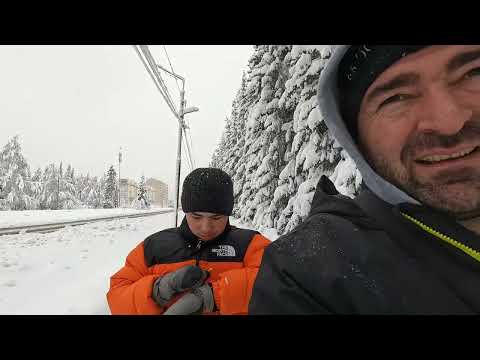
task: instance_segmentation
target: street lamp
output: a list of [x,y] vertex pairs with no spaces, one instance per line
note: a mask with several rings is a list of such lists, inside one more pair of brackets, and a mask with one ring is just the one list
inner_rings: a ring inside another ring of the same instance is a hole
[[180,109],[176,115],[179,121],[177,151],[176,170],[175,193],[175,208],[174,227],[177,227],[178,218],[179,192],[179,188],[181,165],[181,152],[182,132],[186,127],[184,120],[184,115],[190,113],[195,112],[200,110],[196,107],[191,107],[185,108],[185,90],[184,92],[185,84],[185,79],[182,77],[172,72],[157,64],[157,67],[168,73],[178,79],[182,80],[182,89],[180,92]]
[[200,110],[196,107],[189,107],[185,109],[184,110],[184,114],[185,114],[189,113],[198,111]]

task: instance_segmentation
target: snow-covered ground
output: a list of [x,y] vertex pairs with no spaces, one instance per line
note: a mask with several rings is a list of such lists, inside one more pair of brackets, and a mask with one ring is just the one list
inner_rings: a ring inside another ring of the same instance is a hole
[[23,226],[72,221],[87,219],[101,218],[120,215],[128,215],[162,210],[167,208],[153,207],[148,210],[139,210],[132,208],[95,209],[83,209],[61,210],[37,210],[15,211],[0,211],[0,228],[16,227]]
[[[104,221],[73,227],[67,227],[51,233],[31,233],[0,236],[0,314],[110,314],[106,298],[110,276],[123,266],[127,254],[139,243],[150,234],[173,225],[173,213],[138,218]],[[49,218],[42,212],[28,211],[32,220],[16,223],[15,226],[58,221],[57,212]],[[274,229],[261,229],[262,234],[274,241],[278,236]],[[1,228],[11,224],[4,222],[4,216],[15,218],[10,212],[1,212],[2,221]],[[93,210],[92,217],[106,216],[103,210]],[[231,218],[231,223],[239,227],[252,228],[248,225],[242,224]],[[74,220],[79,218],[74,216],[75,211],[70,211],[72,217],[67,220]],[[113,211],[106,212],[113,215]]]

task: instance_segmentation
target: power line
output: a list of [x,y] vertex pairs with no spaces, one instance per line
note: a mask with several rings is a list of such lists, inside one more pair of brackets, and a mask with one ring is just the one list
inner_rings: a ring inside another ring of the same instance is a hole
[[[193,166],[191,158],[189,153],[187,151],[184,156],[185,156],[186,160],[188,160],[189,165],[190,167],[190,171],[193,171]],[[184,135],[182,138],[182,141],[185,147],[187,144],[187,140]],[[186,131],[184,130],[183,130],[184,132]]]
[[[170,61],[170,59],[167,51],[165,45],[163,45],[164,51],[165,53],[170,66],[172,73],[175,73],[175,70],[174,72],[173,67]],[[178,83],[177,78],[175,78],[176,84],[179,91],[180,94],[180,89]]]
[[[179,121],[180,121],[177,111],[174,105],[167,88],[160,74],[157,69],[155,61],[152,56],[147,46],[140,45],[140,48],[144,56],[142,57],[136,46],[134,45],[136,51],[141,60],[165,101]],[[193,168],[193,158],[191,152],[190,146],[187,140],[185,140],[188,155],[190,164]],[[184,137],[186,136],[185,128],[182,126]],[[143,58],[144,57],[148,63],[148,66]],[[172,66],[172,74],[174,72]]]
[[158,69],[155,61],[147,46],[144,47],[144,52],[147,56],[150,64],[155,74],[157,74],[160,82],[165,93],[167,98],[168,98],[171,105],[175,111],[175,113],[177,113],[175,103],[174,103],[170,94],[168,88],[163,80],[163,79]]
[[166,97],[166,96],[161,88],[158,83],[158,81],[152,73],[152,71],[149,66],[145,61],[142,55],[135,44],[133,46],[144,66],[148,73],[152,79],[155,85],[166,102],[167,104],[170,108],[175,114],[176,116],[176,111],[174,111],[175,109],[170,105],[172,105]]
[[[193,146],[193,142],[191,134],[191,131],[188,131],[188,135],[190,139],[190,149],[192,153],[194,153]],[[194,168],[196,168],[195,161],[193,157],[192,156],[192,160]]]
[[[146,46],[144,48],[140,47],[148,63],[148,66],[141,55],[136,46],[134,47],[141,60],[158,89],[164,99],[174,114],[178,119],[180,121],[178,117],[176,108],[175,108],[167,89],[161,77],[156,68],[155,62],[151,54]],[[193,162],[190,147],[187,140],[185,140],[188,155],[188,159],[193,171]],[[186,137],[186,134],[184,126],[182,126],[184,137]],[[154,73],[159,76],[154,76],[151,71],[152,67]]]
[[[176,118],[180,121],[177,111],[174,104],[169,96],[168,91],[157,69],[154,61],[150,52],[149,51],[147,46],[140,45],[140,48],[143,54],[143,57],[138,50],[136,45],[133,45],[137,53],[160,93],[171,110],[174,114]],[[144,61],[144,56],[148,64]]]
[[152,73],[152,71],[147,63],[145,62],[144,58],[145,54],[143,57],[140,53],[136,45],[133,45],[134,48],[143,64],[148,73],[152,79],[157,88],[162,96],[166,101],[168,106],[169,105],[170,105],[165,97],[165,95],[160,87],[158,83],[158,81]]
[[187,150],[186,155],[185,155],[187,159],[189,162],[191,170],[194,170],[193,159],[188,142],[187,136],[186,129],[185,127],[182,128],[182,132],[183,134],[182,139],[184,146]]
[[157,78],[157,79],[163,89],[165,96],[166,94],[171,104],[171,105],[175,106],[174,105],[172,101],[167,88],[160,73],[159,73],[152,55],[148,47],[149,46],[144,45],[140,47],[145,57],[150,66]]
[[[153,57],[147,47],[146,45],[145,47],[148,52],[148,54],[151,59],[151,65],[154,69],[155,67],[155,72],[158,73],[159,78],[160,78],[165,92],[167,96],[174,108],[175,108],[175,106],[169,91],[163,80],[163,79],[158,71],[158,69],[156,63],[153,58]],[[176,77],[175,80],[177,81]],[[178,88],[178,83],[177,86]]]
[[[171,72],[159,65],[157,65],[151,53],[146,45],[138,45],[143,54],[143,58],[135,44],[134,47],[141,60],[165,101],[172,111],[179,123],[179,129],[177,147],[177,158],[175,198],[176,209],[175,213],[174,226],[177,227],[178,211],[178,207],[179,185],[181,169],[181,150],[182,144],[181,139],[183,134],[187,149],[187,153],[189,157],[190,165],[193,171],[193,162],[191,152],[186,133],[185,127],[184,114],[199,110],[197,108],[184,108],[186,103],[184,97],[184,90],[180,91],[180,109],[178,113],[176,109],[167,87],[164,82],[159,72],[159,68],[168,73]],[[182,90],[184,87],[185,79],[182,77],[174,73],[166,48],[164,47],[166,54],[172,70],[171,75],[181,79],[183,83]],[[177,86],[178,88],[178,83],[176,80]]]
[[185,127],[183,130],[184,132],[184,136],[187,149],[187,151],[189,155],[191,166],[193,171],[194,165],[193,158],[191,153],[190,144],[189,146],[187,135]]
[[[195,167],[195,164],[194,159],[192,155],[191,145],[192,143],[191,136],[191,132],[188,132],[185,130],[189,129],[190,131],[190,129],[187,125],[184,129],[184,136],[187,150],[190,158],[192,169],[192,171]],[[190,134],[190,143],[188,143],[188,138]]]

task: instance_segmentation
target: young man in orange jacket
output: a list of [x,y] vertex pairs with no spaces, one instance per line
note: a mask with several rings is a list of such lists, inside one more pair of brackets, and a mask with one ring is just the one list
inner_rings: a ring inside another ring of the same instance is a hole
[[112,314],[150,314],[179,315],[216,313],[221,315],[246,314],[254,283],[265,247],[271,242],[256,231],[237,228],[229,224],[229,217],[233,208],[233,184],[231,178],[223,170],[212,168],[199,168],[190,173],[185,179],[181,198],[182,208],[186,215],[179,227],[160,231],[148,237],[129,253],[124,267],[111,277],[110,288],[107,294],[108,303]]

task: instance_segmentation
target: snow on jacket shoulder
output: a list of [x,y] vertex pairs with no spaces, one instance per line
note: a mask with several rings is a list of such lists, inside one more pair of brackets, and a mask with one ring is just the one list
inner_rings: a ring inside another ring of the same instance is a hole
[[261,261],[265,247],[271,243],[258,232],[233,227],[220,239],[210,242],[203,242],[199,250],[184,238],[178,228],[164,230],[150,236],[131,251],[126,260],[125,266],[111,277],[110,289],[106,296],[112,314],[162,314],[177,298],[172,299],[164,308],[155,303],[151,296],[154,281],[159,277],[190,264],[197,265],[210,273],[209,282],[211,283],[218,313],[222,315],[237,314],[246,314],[253,286]]

